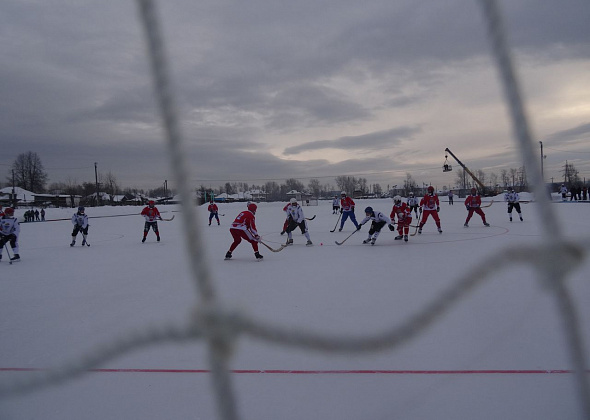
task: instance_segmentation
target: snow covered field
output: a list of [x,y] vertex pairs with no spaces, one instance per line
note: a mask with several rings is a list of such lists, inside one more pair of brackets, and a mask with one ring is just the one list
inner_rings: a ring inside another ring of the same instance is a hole
[[[497,274],[475,289],[415,339],[395,349],[360,355],[334,355],[283,347],[242,336],[237,343],[231,365],[241,419],[352,419],[581,419],[574,378],[571,367],[555,299],[542,287],[533,268],[497,259]],[[492,227],[484,227],[476,214],[467,228],[462,227],[467,214],[459,198],[453,207],[441,202],[442,234],[438,234],[431,218],[421,234],[410,238],[410,242],[394,241],[395,234],[385,228],[375,246],[363,245],[368,225],[341,246],[334,245],[352,232],[354,226],[348,221],[343,232],[330,233],[336,222],[329,201],[304,209],[306,217],[317,216],[309,225],[313,247],[307,247],[299,230],[294,233],[295,245],[275,254],[261,246],[264,261],[256,262],[250,245],[242,242],[229,262],[222,259],[232,240],[227,228],[246,203],[220,204],[221,226],[207,226],[206,206],[199,209],[199,223],[204,233],[218,297],[229,307],[235,307],[256,318],[279,325],[300,327],[336,335],[356,336],[374,333],[402,324],[467,271],[509,245],[534,244],[540,240],[540,224],[534,203],[523,204],[524,222],[509,222],[505,204],[499,201],[484,210]],[[5,258],[0,264],[0,383],[4,384],[36,374],[25,369],[48,369],[76,360],[112,340],[151,325],[185,324],[199,298],[188,271],[181,219],[175,206],[158,206],[166,218],[176,214],[174,221],[160,223],[162,242],[157,243],[151,231],[145,244],[141,243],[143,223],[139,208],[88,208],[90,247],[69,247],[72,226],[69,220],[21,224],[21,262],[9,265]],[[158,344],[117,357],[85,375],[39,391],[0,400],[0,419],[218,419],[210,378],[207,351],[201,340],[176,344]],[[587,260],[567,279],[576,303],[586,345],[590,344],[590,265]],[[553,203],[569,238],[588,238],[590,203]],[[268,244],[277,248],[287,237],[279,235],[284,220],[283,203],[261,203],[256,218],[259,231]],[[357,220],[361,220],[367,204],[389,215],[392,200],[357,200]],[[70,218],[72,209],[48,209],[47,219]]]

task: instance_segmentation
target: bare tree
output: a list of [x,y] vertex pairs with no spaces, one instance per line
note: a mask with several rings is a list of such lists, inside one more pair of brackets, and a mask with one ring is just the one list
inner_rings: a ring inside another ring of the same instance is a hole
[[511,183],[510,185],[515,187],[517,179],[518,175],[518,169],[514,168],[510,168],[509,171],[509,179]]
[[357,181],[355,177],[345,176],[338,176],[335,180],[336,183],[339,189],[340,189],[348,194],[352,194],[354,191],[356,187]]
[[[12,166],[14,177],[15,185],[28,191],[40,193],[44,191],[48,176],[39,157],[36,153],[30,151],[19,155],[18,155]],[[7,179],[12,183],[12,176]]]
[[404,181],[404,185],[405,195],[407,196],[409,192],[415,189],[416,189],[417,185],[416,181],[415,181],[410,173],[406,173],[406,178]]
[[315,179],[310,179],[308,186],[312,195],[316,197],[320,197],[321,188],[321,184],[319,180],[314,178]]
[[468,187],[468,182],[467,178],[466,173],[463,169],[457,169],[456,174],[456,185],[457,185],[462,189],[467,189]]
[[505,189],[509,184],[509,179],[508,172],[506,169],[502,169],[501,171],[501,175],[500,175],[503,186]]

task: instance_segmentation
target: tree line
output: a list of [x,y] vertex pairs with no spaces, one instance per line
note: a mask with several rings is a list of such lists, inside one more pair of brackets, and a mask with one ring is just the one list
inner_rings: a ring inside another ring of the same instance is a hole
[[[265,193],[268,200],[272,201],[285,199],[290,191],[306,192],[316,197],[327,197],[340,191],[359,194],[380,196],[393,190],[407,193],[421,189],[425,185],[418,185],[411,173],[407,173],[402,185],[388,186],[384,189],[379,183],[369,184],[366,178],[350,176],[336,176],[333,183],[323,183],[317,178],[310,179],[307,185],[294,178],[287,179],[282,183],[270,181],[260,185],[243,182],[227,182],[223,185],[215,188],[200,185],[195,191],[211,193],[218,195],[225,193],[230,195],[242,192],[258,190]],[[17,155],[7,179],[7,186],[13,185],[35,193],[77,195],[85,197],[95,194],[97,189],[96,181],[79,183],[69,178],[63,182],[48,183],[49,177],[37,153],[30,151]],[[492,190],[496,188],[517,187],[522,191],[529,189],[525,167],[504,169],[498,174],[493,172],[488,174],[481,170],[472,171],[484,185],[489,185]],[[113,196],[120,195],[159,197],[171,196],[175,191],[162,185],[152,189],[122,188],[113,172],[98,174],[99,191]],[[456,169],[455,186],[443,185],[441,190],[456,189],[468,189],[476,185],[469,175],[462,169]],[[581,186],[582,182],[573,164],[565,162],[564,171],[564,182],[569,186]]]

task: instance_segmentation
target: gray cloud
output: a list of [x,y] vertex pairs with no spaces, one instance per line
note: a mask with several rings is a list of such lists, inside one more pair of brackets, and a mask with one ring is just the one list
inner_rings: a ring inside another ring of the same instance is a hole
[[303,152],[330,148],[344,150],[378,150],[384,148],[390,148],[398,144],[403,140],[409,139],[415,134],[419,132],[420,128],[410,127],[398,127],[392,129],[355,136],[347,136],[332,140],[320,140],[304,143],[297,146],[286,148],[283,153],[286,155],[298,154]]
[[[482,129],[480,115],[498,107],[499,98],[477,88],[495,81],[473,78],[469,87],[463,88],[460,82],[486,62],[489,52],[477,2],[462,0],[416,2],[411,0],[343,0],[280,2],[265,0],[219,2],[218,0],[158,2],[183,132],[196,179],[258,179],[355,174],[381,171],[384,182],[390,178],[393,163],[396,174],[440,165],[429,151],[441,148],[435,142],[476,136],[484,145],[509,136],[495,127]],[[7,150],[0,159],[1,165],[9,165],[18,154],[31,149],[40,155],[53,182],[77,173],[59,168],[91,167],[80,172],[93,180],[93,162],[99,162],[99,170],[112,171],[123,185],[148,187],[169,177],[166,150],[153,96],[143,37],[134,2],[29,2],[7,0],[0,15],[0,98],[0,142]],[[559,89],[563,79],[573,84],[585,80],[574,67],[583,69],[590,54],[590,13],[583,0],[564,0],[531,6],[526,2],[503,2],[509,35],[516,52],[535,62],[539,73],[547,66],[579,59],[579,63],[553,76],[548,72],[538,84],[542,89]],[[554,133],[547,139],[576,140],[576,128],[582,138],[587,126],[579,117],[550,124],[541,133]],[[271,146],[292,157],[304,152],[332,148],[347,154],[341,162],[284,159],[270,153]],[[476,156],[473,166],[501,166],[504,156]],[[474,105],[471,115],[465,110],[450,111],[444,107],[457,106],[457,99]],[[381,148],[386,156],[379,160],[365,154]],[[349,129],[370,134],[359,136],[341,136]],[[444,111],[446,121],[434,121]],[[379,132],[384,125],[398,128]],[[452,82],[456,89],[442,89]],[[474,144],[469,151],[481,149]],[[297,140],[315,138],[332,140]]]
[[590,123],[586,123],[588,124],[583,124],[576,127],[564,130],[554,133],[547,137],[547,140],[554,141],[566,142],[571,141],[578,141],[583,139],[587,140],[590,136]]

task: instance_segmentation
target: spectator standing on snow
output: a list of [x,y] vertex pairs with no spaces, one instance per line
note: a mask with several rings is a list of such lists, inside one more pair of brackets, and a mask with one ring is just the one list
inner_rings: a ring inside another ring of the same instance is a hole
[[157,242],[160,242],[160,237],[158,225],[157,221],[162,219],[159,210],[155,206],[155,202],[152,200],[150,200],[147,206],[142,210],[141,215],[145,218],[144,231],[142,241],[143,244],[146,240],[150,228],[153,230],[157,238]]
[[85,207],[79,206],[77,212],[72,216],[71,220],[74,227],[72,233],[72,240],[70,244],[71,248],[75,245],[77,234],[81,231],[83,239],[82,245],[87,245],[86,239],[87,241],[88,229],[89,226],[88,221],[88,217],[85,213]]
[[254,251],[254,254],[257,260],[262,260],[263,256],[259,253],[258,246],[258,242],[260,241],[260,237],[257,231],[255,223],[255,214],[257,209],[257,205],[253,203],[249,203],[246,210],[240,213],[231,225],[230,230],[233,240],[233,242],[225,256],[225,259],[228,260],[232,258],[232,254],[243,239],[250,243]]
[[2,253],[7,243],[10,243],[13,253],[13,257],[9,257],[11,261],[20,261],[18,238],[20,233],[20,226],[18,220],[14,215],[14,209],[11,207],[7,207],[0,219],[0,261],[2,258]]
[[449,205],[453,205],[454,204],[453,199],[454,199],[454,195],[451,189],[448,194],[448,201]]
[[509,187],[507,192],[504,197],[504,199],[508,205],[508,209],[509,219],[512,223],[512,210],[515,209],[518,214],[521,221],[524,221],[521,213],[521,209],[519,201],[520,198],[518,192],[515,192],[512,187]]
[[468,215],[465,222],[464,227],[468,227],[468,223],[472,216],[474,212],[478,214],[482,218],[483,224],[487,227],[491,226],[486,221],[486,217],[484,213],[481,209],[481,196],[477,192],[476,188],[471,188],[471,194],[466,199],[464,203],[468,212]]
[[41,221],[45,221],[45,215],[46,213],[44,209],[41,209],[40,213],[41,217]]

